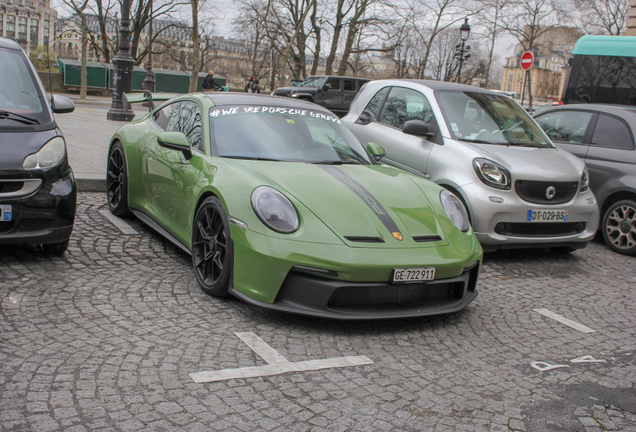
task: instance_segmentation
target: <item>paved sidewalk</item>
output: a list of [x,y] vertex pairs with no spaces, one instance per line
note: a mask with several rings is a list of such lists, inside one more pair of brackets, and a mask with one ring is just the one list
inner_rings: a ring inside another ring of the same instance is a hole
[[[63,95],[71,98],[76,105],[75,112],[67,114],[57,114],[55,118],[66,139],[69,161],[77,180],[78,189],[82,191],[105,192],[106,165],[109,140],[112,136],[125,122],[107,120],[106,116],[111,104],[112,98],[90,96],[84,101],[80,101],[78,95],[68,95]],[[147,113],[147,108],[136,105],[133,109],[137,118]]]

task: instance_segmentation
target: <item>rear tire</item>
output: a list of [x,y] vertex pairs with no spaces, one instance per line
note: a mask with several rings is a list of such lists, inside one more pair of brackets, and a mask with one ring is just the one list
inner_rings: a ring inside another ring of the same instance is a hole
[[110,211],[116,216],[121,217],[126,216],[130,214],[127,198],[128,187],[127,174],[127,165],[123,146],[120,142],[116,142],[112,147],[109,156],[107,167],[107,175],[106,179],[107,193],[107,199]]
[[192,259],[195,275],[203,292],[213,297],[223,297],[228,295],[229,284],[233,261],[232,243],[228,218],[222,203],[217,197],[209,197],[203,201],[198,210],[194,219],[192,238]]
[[628,199],[619,201],[611,205],[604,214],[602,226],[603,237],[607,245],[615,252],[620,254],[632,256],[636,254],[636,202]]
[[67,250],[69,243],[68,239],[64,241],[56,243],[46,244],[42,244],[42,248],[45,254],[52,255],[61,255]]

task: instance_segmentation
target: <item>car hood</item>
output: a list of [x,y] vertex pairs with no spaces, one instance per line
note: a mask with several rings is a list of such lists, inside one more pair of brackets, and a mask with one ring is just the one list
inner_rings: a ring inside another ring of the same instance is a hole
[[[348,245],[354,247],[431,247],[449,244],[438,216],[431,206],[429,200],[439,200],[440,188],[432,184],[428,197],[408,175],[387,167],[359,165],[319,165],[299,163],[286,163],[283,170],[280,162],[263,162],[253,162],[251,169],[272,182],[272,186],[280,185],[281,192],[291,195],[313,213]],[[420,238],[418,243],[414,237]]]
[[557,148],[546,148],[477,144],[461,142],[461,144],[471,148],[480,156],[497,162],[505,167],[511,172],[513,179],[556,181],[579,181],[584,168],[584,163],[568,152]]
[[59,135],[57,129],[41,131],[33,131],[10,133],[5,132],[0,129],[0,170],[21,170],[25,157],[36,152],[51,139]]

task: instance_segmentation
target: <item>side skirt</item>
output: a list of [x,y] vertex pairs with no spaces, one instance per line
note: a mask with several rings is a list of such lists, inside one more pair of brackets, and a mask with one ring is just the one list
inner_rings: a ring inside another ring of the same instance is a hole
[[169,240],[189,255],[192,255],[191,251],[181,242],[147,215],[138,210],[131,209],[135,216],[147,225]]

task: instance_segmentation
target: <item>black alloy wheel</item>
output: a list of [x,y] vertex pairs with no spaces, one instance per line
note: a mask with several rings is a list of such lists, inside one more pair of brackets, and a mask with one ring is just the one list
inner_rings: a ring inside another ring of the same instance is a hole
[[626,255],[636,255],[636,202],[631,200],[622,200],[611,205],[604,215],[602,228],[605,241],[608,246],[615,252]]
[[107,167],[106,187],[107,189],[107,199],[110,211],[115,215],[120,217],[129,215],[130,213],[128,206],[127,195],[128,190],[127,177],[127,168],[124,150],[121,142],[116,142],[112,147],[109,156]]
[[221,202],[217,197],[209,197],[202,203],[197,212],[194,221],[192,239],[192,259],[195,274],[201,288],[206,294],[217,297],[227,296],[232,264],[232,244],[228,219],[227,215]]

